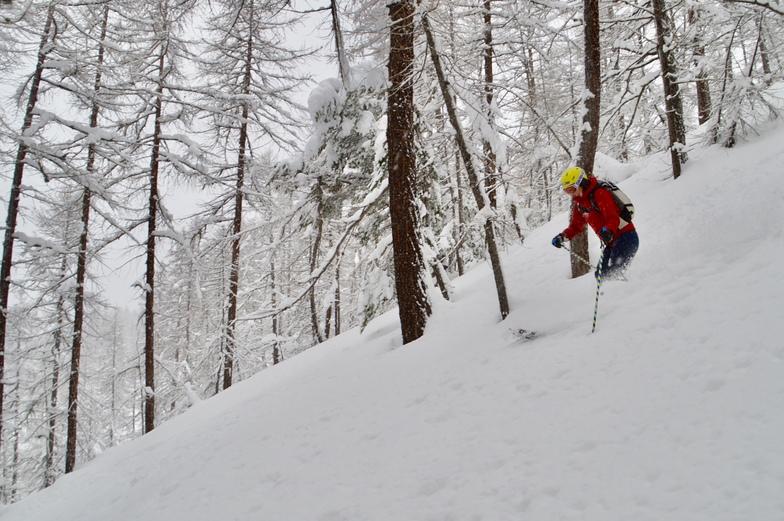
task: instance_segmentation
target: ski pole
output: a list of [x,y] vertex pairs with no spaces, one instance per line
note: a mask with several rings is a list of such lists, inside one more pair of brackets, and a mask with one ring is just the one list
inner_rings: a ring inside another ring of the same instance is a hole
[[[561,247],[568,252],[578,260],[590,268],[595,268],[591,263],[581,256],[565,246]],[[627,281],[626,276],[622,273],[617,273],[616,275],[620,280]],[[602,253],[604,253],[603,250],[606,246],[602,242]]]
[[565,246],[561,247],[568,252],[575,258],[579,261],[588,266],[592,268],[593,268],[593,265],[587,260],[570,249]]
[[600,291],[602,280],[602,273],[603,261],[605,252],[605,248],[603,242],[602,244],[601,253],[597,273],[597,285],[594,314],[593,319],[592,333],[594,333],[596,328],[596,324]]

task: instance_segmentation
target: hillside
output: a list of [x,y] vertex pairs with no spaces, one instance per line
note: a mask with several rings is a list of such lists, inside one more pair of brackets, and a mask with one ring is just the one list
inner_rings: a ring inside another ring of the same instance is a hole
[[[450,303],[438,299],[424,338],[402,347],[396,311],[378,318],[361,334],[354,329],[237,385],[131,443],[110,450],[46,490],[0,510],[2,521],[270,520],[277,521],[573,520],[592,521],[784,520],[784,281],[780,264],[784,256],[784,125],[729,150],[717,147],[693,151],[680,180],[672,181],[664,155],[631,166],[602,161],[600,173],[619,182],[636,204],[641,247],[627,281],[604,283],[596,334],[590,334],[596,283],[590,276],[570,281],[567,254],[550,246],[550,239],[566,225],[566,214],[530,234],[524,245],[510,248],[503,258],[513,313],[500,323],[489,266],[479,266],[454,283],[455,297]],[[515,341],[509,329],[519,327],[537,329],[542,336],[530,342]]]

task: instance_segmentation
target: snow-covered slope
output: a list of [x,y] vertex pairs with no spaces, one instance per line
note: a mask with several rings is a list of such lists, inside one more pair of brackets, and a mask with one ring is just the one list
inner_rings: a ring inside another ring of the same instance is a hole
[[[353,330],[236,386],[125,446],[113,448],[46,490],[0,511],[2,521],[270,520],[279,521],[525,520],[640,521],[771,521],[784,519],[784,284],[781,262],[784,257],[784,125],[732,150],[717,148],[693,151],[681,180],[668,179],[669,167],[660,155],[638,165],[608,165],[606,175],[623,178],[622,188],[635,200],[641,247],[627,282],[608,282],[603,286],[596,333],[590,334],[596,287],[592,276],[569,280],[568,254],[551,246],[550,239],[566,225],[566,214],[531,234],[524,246],[511,247],[503,260],[514,313],[501,323],[489,268],[481,265],[456,282],[452,302],[437,301],[424,339],[402,347],[395,311],[376,320],[363,334]],[[532,342],[515,342],[509,328],[535,328],[543,334]]]

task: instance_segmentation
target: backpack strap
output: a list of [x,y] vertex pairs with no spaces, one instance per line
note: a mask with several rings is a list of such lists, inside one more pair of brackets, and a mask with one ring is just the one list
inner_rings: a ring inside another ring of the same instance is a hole
[[[619,210],[620,214],[623,214],[624,205],[619,200],[616,196],[613,190],[613,185],[607,183],[603,181],[599,181],[592,191],[588,194],[591,205],[589,208],[585,208],[579,205],[579,209],[582,214],[594,210],[600,211],[595,201],[595,191],[600,188],[604,189],[609,192]],[[630,221],[625,220],[622,215],[619,215],[620,218],[618,230],[622,229],[628,225]]]
[[587,213],[591,211],[591,210],[595,210],[600,211],[595,201],[594,193],[596,189],[600,188],[600,184],[597,184],[588,194],[591,205],[590,207],[583,207],[582,204],[578,204],[578,210],[582,213]]

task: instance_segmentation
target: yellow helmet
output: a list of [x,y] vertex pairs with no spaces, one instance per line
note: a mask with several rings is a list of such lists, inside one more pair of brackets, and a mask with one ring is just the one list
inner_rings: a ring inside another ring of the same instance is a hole
[[564,189],[568,188],[572,186],[579,186],[582,181],[586,178],[586,174],[582,168],[575,166],[573,166],[564,171],[561,177],[561,188]]

